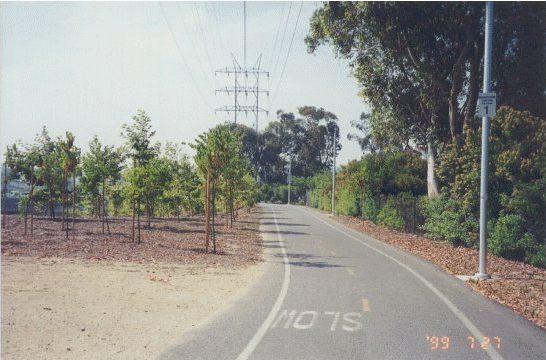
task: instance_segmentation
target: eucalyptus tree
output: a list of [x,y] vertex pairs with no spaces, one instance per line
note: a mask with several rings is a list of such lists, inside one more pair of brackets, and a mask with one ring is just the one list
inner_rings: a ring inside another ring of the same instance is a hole
[[[277,111],[277,121],[270,122],[263,134],[269,139],[270,147],[275,150],[273,161],[280,157],[284,168],[288,162],[292,160],[292,175],[297,176],[311,176],[331,166],[333,159],[333,155],[341,149],[339,138],[339,129],[336,115],[323,109],[312,106],[305,106],[298,108],[299,118],[292,113],[287,113],[282,110]],[[334,142],[336,145],[334,150]]]
[[304,106],[297,109],[298,113],[304,118],[304,126],[306,130],[305,140],[307,141],[305,148],[308,152],[308,157],[302,160],[307,163],[315,163],[316,170],[312,171],[321,170],[325,167],[331,167],[333,163],[333,159],[341,149],[339,127],[337,124],[338,119],[336,115],[323,109],[312,106]]
[[282,182],[284,178],[284,169],[285,163],[281,156],[282,154],[282,144],[279,140],[278,136],[275,132],[275,127],[271,125],[276,123],[270,123],[259,135],[258,141],[259,165],[258,175],[261,182],[270,184]]
[[351,126],[355,127],[361,134],[355,134],[351,133],[347,135],[348,140],[352,140],[356,141],[359,145],[363,153],[368,151],[374,153],[378,151],[380,152],[382,151],[382,147],[376,139],[374,139],[368,120],[370,114],[362,112],[358,120],[351,120]]
[[[368,120],[374,137],[398,147],[411,147],[429,155],[429,169],[434,167],[436,154],[442,145],[463,137],[463,127],[474,117],[482,72],[484,3],[450,2],[414,3],[396,2],[328,2],[315,11],[310,22],[310,32],[306,39],[309,52],[314,52],[320,45],[331,44],[337,56],[347,59],[361,89],[360,93],[373,108],[372,113]],[[544,113],[546,83],[545,4],[499,3],[496,19],[498,33],[495,52],[501,66],[497,67],[494,88],[499,95],[498,103],[532,103],[535,110]],[[429,171],[431,188],[435,186],[434,173]]]

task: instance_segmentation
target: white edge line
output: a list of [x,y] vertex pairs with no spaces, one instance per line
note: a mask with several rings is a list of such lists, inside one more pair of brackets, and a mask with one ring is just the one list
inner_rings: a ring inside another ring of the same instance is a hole
[[290,280],[290,267],[280,231],[275,212],[273,212],[274,220],[280,246],[282,252],[285,271],[283,284],[280,293],[269,314],[258,330],[244,349],[237,358],[237,360],[246,360],[251,354],[260,342],[267,330],[275,319],[287,294]]
[[[309,211],[307,210],[303,210],[328,226],[354,240],[384,256],[401,266],[417,278],[430,290],[441,299],[444,303],[475,337],[477,339],[482,339],[484,335],[470,319],[468,319],[465,314],[439,290],[425,278],[417,272],[405,264],[395,258],[376,248],[375,247],[336,227]],[[497,352],[493,346],[488,346],[485,350],[492,360],[503,360],[502,356]]]

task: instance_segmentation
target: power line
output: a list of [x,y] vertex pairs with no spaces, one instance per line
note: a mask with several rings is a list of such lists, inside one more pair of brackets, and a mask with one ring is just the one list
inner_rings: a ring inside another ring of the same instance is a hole
[[228,53],[224,45],[226,44],[226,43],[223,38],[224,31],[221,31],[219,23],[218,16],[217,4],[215,3],[214,2],[213,10],[216,26],[217,31],[216,33],[218,37],[219,43],[222,48],[222,53],[223,57],[227,55]]
[[281,16],[279,20],[279,23],[277,27],[277,31],[274,43],[272,54],[269,64],[271,65],[275,56],[278,42],[278,39],[282,23],[282,21],[284,14],[285,2],[283,2],[283,8],[282,6]]
[[173,29],[169,21],[166,13],[161,2],[159,2],[160,7],[161,11],[170,31],[173,40],[176,46],[184,64],[193,82],[198,93],[206,106],[210,109],[210,105],[207,100],[204,96],[200,89],[198,84],[193,75],[192,71],[189,66],[185,58],[182,50],[177,40]]
[[292,6],[292,2],[291,2],[285,25],[284,31],[283,32],[283,36],[281,41],[281,45],[279,49],[279,53],[277,57],[276,63],[272,73],[272,77],[275,77],[276,73],[276,71],[280,57],[281,57],[282,50],[284,46],[285,38],[288,24],[290,16]]
[[207,20],[210,37],[212,41],[213,45],[213,52],[216,58],[216,65],[220,65],[221,63],[218,56],[218,47],[215,38],[212,25],[211,26],[210,15],[209,6],[208,2],[204,2],[204,6],[206,14],[206,18]]
[[292,36],[289,47],[287,55],[279,81],[273,97],[271,101],[270,106],[268,110],[268,113],[271,109],[271,107],[276,98],[277,93],[283,78],[283,77],[291,50],[297,29],[303,5],[303,0],[301,3],[296,22]]
[[[187,23],[185,18],[184,17],[184,13],[181,7],[179,2],[176,2],[179,12],[182,19],[182,22],[187,38],[188,39],[193,51],[194,57],[198,58],[197,61],[198,65],[203,63],[198,57],[197,47],[194,42],[191,34],[187,26]],[[211,89],[213,88],[212,83],[215,81],[208,77],[211,75],[208,75],[203,66],[198,66],[205,80],[209,85]]]
[[211,73],[215,72],[214,71],[214,67],[213,69],[212,63],[208,50],[207,42],[202,25],[201,19],[199,13],[199,11],[195,2],[193,3],[197,17],[197,18],[200,31],[203,41],[203,48],[204,46],[206,56],[210,67]]

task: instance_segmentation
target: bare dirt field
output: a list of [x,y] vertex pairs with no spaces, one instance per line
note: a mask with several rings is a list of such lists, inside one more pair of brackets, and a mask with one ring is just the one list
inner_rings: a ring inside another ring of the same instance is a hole
[[80,220],[76,225],[76,241],[67,238],[60,230],[61,222],[44,219],[35,220],[34,234],[25,236],[22,220],[19,216],[9,216],[2,234],[2,359],[148,359],[156,357],[165,349],[181,338],[184,332],[196,326],[214,313],[222,310],[243,294],[262,272],[262,250],[258,228],[259,214],[254,211],[249,214],[242,211],[235,227],[217,226],[217,254],[205,254],[204,249],[203,219],[197,216],[180,221],[161,219],[153,220],[151,229],[142,230],[142,243],[138,244],[131,241],[131,219],[114,219],[110,225],[111,235],[103,235],[101,223],[92,219]]

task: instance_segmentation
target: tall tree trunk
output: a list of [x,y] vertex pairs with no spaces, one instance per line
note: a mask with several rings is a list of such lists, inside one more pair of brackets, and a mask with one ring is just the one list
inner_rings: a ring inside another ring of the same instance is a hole
[[479,95],[479,74],[482,51],[479,44],[476,40],[474,43],[474,53],[471,59],[470,65],[469,86],[468,96],[466,102],[466,110],[464,122],[467,123],[475,116],[478,97]]
[[30,203],[30,197],[29,200],[26,205],[25,207],[24,222],[24,234],[26,237],[27,233],[27,224],[28,214]]
[[72,240],[75,241],[75,231],[76,211],[76,193],[75,176],[75,172],[74,170],[73,177],[73,190],[72,203],[73,201],[72,208],[72,217],[73,215],[72,224]]
[[[66,218],[65,216],[65,212],[63,208],[62,218],[62,222],[66,222],[64,227],[66,239],[70,238],[69,237],[69,215],[68,196],[68,192],[66,195],[66,200],[65,198],[66,204],[65,203],[66,209]],[[67,188],[69,187],[67,186],[66,186]]]
[[62,217],[62,221],[64,224],[64,228],[66,235],[66,239],[70,238],[69,237],[69,216],[68,195],[68,176],[64,174],[62,175],[65,177],[65,181],[64,186],[65,188],[63,208]]
[[429,141],[427,145],[427,192],[429,197],[433,197],[438,195],[439,193],[437,176],[436,176],[435,172],[436,154]]
[[67,186],[66,181],[66,174],[67,173],[63,172],[63,176],[62,183],[61,192],[62,196],[61,201],[62,209],[61,228],[62,232],[65,228],[65,210],[66,202],[65,204],[66,198],[66,190]]
[[105,232],[105,220],[104,201],[104,194],[101,194],[100,197],[100,203],[99,208],[101,209],[100,216],[102,228],[102,233],[104,236]]
[[103,182],[102,201],[102,212],[104,220],[103,223],[103,235],[104,233],[104,221],[106,224],[108,234],[110,234],[109,224],[108,219],[108,217],[106,209],[105,199],[106,187],[105,182],[106,184],[106,180],[107,179],[103,178]]
[[4,163],[4,179],[3,183],[4,186],[2,190],[2,228],[6,228],[6,205],[7,185],[7,165],[8,164]]
[[141,235],[140,218],[140,199],[138,199],[137,202],[137,230],[138,242],[140,245],[141,241]]
[[31,214],[31,227],[30,231],[32,237],[33,235],[33,230],[34,210],[34,186],[35,180],[33,176],[33,173],[31,173],[31,185],[30,198],[30,202],[31,210],[30,208]]
[[134,196],[135,194],[133,192],[132,206],[133,210],[132,223],[132,230],[131,234],[132,238],[132,242],[136,241],[135,240],[135,219],[136,213],[135,200]]
[[213,253],[216,254],[216,250],[215,231],[215,217],[216,213],[215,202],[215,194],[216,192],[215,183],[213,180],[212,185],[212,233],[213,249]]
[[52,218],[52,220],[55,220],[55,216],[54,201],[54,193],[53,186],[51,186],[50,195],[50,199],[49,203],[50,205],[50,210]]
[[210,176],[211,178],[210,170],[207,170],[206,178],[205,193],[205,245],[206,253],[208,253],[210,233]]
[[97,193],[94,201],[95,207],[95,213],[98,219],[101,219],[101,208],[100,193]]
[[[69,224],[69,200],[68,195],[69,197],[68,190],[68,184],[69,178],[68,180],[68,175],[66,175],[65,179],[64,188],[65,186],[64,192],[65,190],[64,199],[64,207],[62,216],[64,216],[64,224],[65,228],[68,228]],[[68,239],[68,234],[67,237]]]
[[231,228],[233,227],[233,223],[234,205],[234,197],[233,186],[234,185],[230,184],[229,189],[229,200],[228,198],[229,204],[229,227]]
[[178,204],[176,212],[177,219],[177,223],[180,223],[180,212],[181,212],[180,208],[180,204]]
[[102,224],[102,233],[104,236],[105,230],[105,221],[104,194],[105,188],[104,179],[103,177],[102,186],[102,192],[101,197],[100,208],[102,208],[101,220]]
[[[230,223],[230,210],[231,212],[229,201],[229,189],[227,195],[225,202],[226,206],[225,212],[226,218],[226,227],[229,227]],[[230,185],[229,184],[225,186],[227,187],[226,188]]]
[[454,138],[460,135],[462,131],[464,120],[464,118],[460,112],[458,99],[463,85],[465,69],[464,67],[470,47],[467,44],[461,52],[453,67],[451,75],[452,83],[448,100],[449,110],[449,119],[451,135]]
[[146,204],[147,222],[147,226],[149,230],[151,227],[151,209],[149,197],[147,195],[146,200]]

